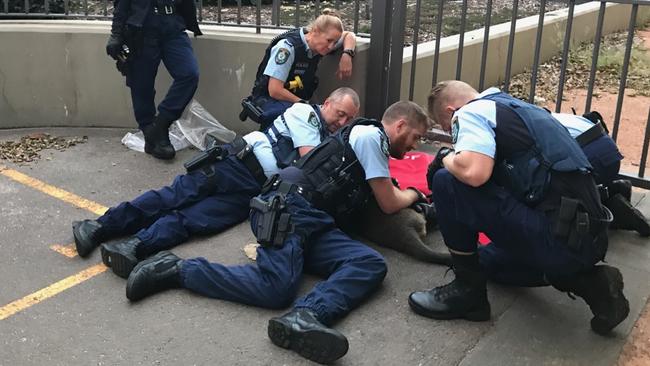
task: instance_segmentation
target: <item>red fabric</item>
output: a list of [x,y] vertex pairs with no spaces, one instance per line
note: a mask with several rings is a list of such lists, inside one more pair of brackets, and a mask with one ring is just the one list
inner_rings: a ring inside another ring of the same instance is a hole
[[[401,188],[414,187],[426,194],[427,196],[431,194],[426,179],[426,174],[428,166],[435,156],[422,152],[408,152],[403,159],[399,160],[391,157],[389,160],[389,168],[391,176],[397,180]],[[490,243],[490,239],[483,233],[479,233],[479,244],[486,245]]]

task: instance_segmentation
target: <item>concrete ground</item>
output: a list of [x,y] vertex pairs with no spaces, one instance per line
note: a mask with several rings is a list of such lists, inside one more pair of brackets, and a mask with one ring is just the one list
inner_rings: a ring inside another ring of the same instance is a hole
[[[0,365],[304,365],[311,363],[293,353],[274,346],[265,335],[268,318],[284,313],[200,297],[184,290],[171,290],[132,304],[125,297],[125,281],[103,268],[98,251],[85,260],[66,250],[72,241],[71,221],[94,217],[105,208],[132,198],[148,189],[162,187],[183,171],[182,162],[192,155],[194,151],[182,151],[172,163],[163,162],[125,148],[119,143],[126,130],[108,129],[38,129],[59,136],[88,136],[88,142],[62,151],[43,151],[39,161],[20,166],[6,162],[0,173],[0,307]],[[494,285],[488,286],[493,320],[479,323],[464,321],[435,321],[415,315],[408,307],[407,296],[411,292],[450,281],[452,274],[445,278],[445,267],[422,263],[389,249],[377,248],[388,259],[389,273],[381,289],[357,310],[335,325],[350,340],[350,352],[337,363],[343,365],[610,365],[615,364],[634,324],[645,306],[650,289],[650,243],[631,232],[613,232],[607,261],[622,270],[631,309],[630,316],[608,337],[598,336],[589,329],[590,312],[586,305],[550,288],[510,288]],[[199,256],[230,264],[248,263],[241,248],[255,240],[246,222],[219,235],[196,239],[173,250],[182,257]],[[0,130],[0,140],[15,140],[33,130]],[[634,197],[645,214],[650,214],[650,204],[641,190]],[[302,292],[313,286],[317,278],[306,277]]]

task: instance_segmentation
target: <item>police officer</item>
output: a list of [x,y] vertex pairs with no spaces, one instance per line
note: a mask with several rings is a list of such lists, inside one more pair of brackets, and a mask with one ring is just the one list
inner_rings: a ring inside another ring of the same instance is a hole
[[[195,36],[201,35],[196,18],[196,8],[193,0],[114,0],[114,12],[111,33],[106,46],[106,53],[116,60],[117,67],[126,77],[126,84],[130,87],[135,118],[145,137],[145,152],[159,159],[172,159],[176,154],[169,140],[168,129],[171,123],[178,119],[196,91],[199,77],[198,65],[185,29],[192,31]],[[158,106],[157,115],[154,100],[155,92],[154,85],[157,72],[161,59],[174,80],[164,99]]]
[[[437,84],[432,90],[428,102],[429,114],[447,130],[451,130],[455,150],[446,149],[439,152],[430,167],[434,202],[437,210],[439,227],[451,255],[456,278],[450,283],[430,290],[411,293],[408,303],[416,313],[436,319],[466,318],[477,322],[490,319],[490,305],[487,298],[486,283],[487,276],[500,282],[536,285],[553,285],[556,289],[581,296],[590,307],[593,314],[590,327],[596,332],[604,335],[626,318],[629,312],[629,305],[623,293],[623,279],[619,269],[606,265],[596,265],[605,255],[607,248],[607,221],[611,220],[611,213],[602,206],[587,158],[563,126],[546,111],[492,88],[480,94],[465,82],[449,81]],[[477,250],[477,236],[480,231],[485,232],[493,242],[480,251],[480,265]]]
[[617,179],[620,167],[620,162],[623,158],[616,144],[609,135],[600,113],[593,111],[581,116],[566,114],[553,113],[553,117],[565,126],[573,138],[578,142],[593,168],[594,181],[607,189],[601,190],[602,203],[613,212],[614,220],[610,225],[610,229],[634,230],[644,237],[650,236],[650,227],[644,215],[630,203],[631,197],[631,182],[627,180]]
[[[266,178],[280,171],[279,162],[293,155],[296,159],[316,146],[327,136],[352,120],[359,111],[359,101],[357,93],[349,88],[339,88],[330,95],[322,106],[303,104],[299,103],[287,110],[273,125],[277,135],[253,132],[227,145],[215,147],[216,155],[186,174],[178,176],[172,185],[156,191],[149,191],[132,201],[123,203],[110,209],[96,220],[85,220],[72,226],[77,250],[80,256],[85,257],[102,242],[123,235],[134,235],[120,241],[102,245],[102,261],[118,275],[126,279],[137,262],[161,250],[173,247],[187,240],[190,235],[218,233],[245,220],[248,215],[250,199],[259,193]],[[274,149],[279,141],[285,145],[283,149]]]
[[126,291],[128,299],[135,301],[167,288],[183,287],[205,296],[257,306],[278,309],[287,307],[295,298],[304,271],[326,278],[304,296],[296,300],[291,311],[283,316],[271,319],[268,324],[268,335],[277,346],[290,349],[311,360],[322,363],[329,363],[343,356],[348,351],[348,342],[345,336],[328,326],[355,308],[380,285],[387,271],[384,258],[374,250],[344,234],[335,223],[349,219],[372,192],[383,212],[392,213],[422,200],[423,194],[415,189],[400,190],[393,185],[389,174],[388,157],[402,158],[406,152],[416,147],[419,139],[426,131],[429,121],[422,108],[411,102],[398,102],[387,109],[380,124],[376,120],[359,119],[340,130],[302,158],[296,165],[284,169],[266,182],[261,195],[251,201],[251,225],[260,245],[258,249],[256,263],[242,266],[226,266],[199,258],[182,260],[170,252],[162,252],[138,264],[129,277]]
[[254,85],[251,94],[245,101],[249,101],[264,112],[258,117],[247,113],[245,108],[240,118],[244,121],[247,115],[260,124],[263,131],[279,115],[294,103],[309,100],[312,96],[318,84],[316,73],[320,58],[343,46],[343,52],[341,56],[336,76],[341,79],[350,77],[352,70],[352,59],[355,55],[356,38],[353,32],[343,31],[343,26],[339,17],[327,9],[308,26],[290,30],[274,38],[266,51],[263,59],[258,68]]

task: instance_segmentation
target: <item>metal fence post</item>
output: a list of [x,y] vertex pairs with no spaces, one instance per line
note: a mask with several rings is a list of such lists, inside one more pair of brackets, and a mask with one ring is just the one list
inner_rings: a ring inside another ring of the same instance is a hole
[[374,118],[380,118],[385,105],[387,89],[390,57],[390,39],[391,25],[390,21],[392,14],[393,0],[373,0],[370,46],[368,56],[367,75],[372,76],[367,78],[366,91],[366,116]]

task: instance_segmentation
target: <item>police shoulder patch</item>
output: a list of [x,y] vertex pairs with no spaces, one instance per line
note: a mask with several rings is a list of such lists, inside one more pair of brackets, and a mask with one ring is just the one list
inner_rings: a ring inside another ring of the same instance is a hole
[[385,134],[381,133],[380,134],[380,142],[381,150],[384,155],[388,157],[389,155],[389,145],[388,140]]
[[290,51],[286,48],[280,48],[276,54],[275,59],[275,63],[279,65],[286,63],[290,55]]
[[316,128],[318,128],[320,124],[317,117],[313,111],[311,111],[308,120],[308,124]]
[[458,138],[459,128],[458,116],[454,116],[451,121],[451,134],[452,144],[456,144]]

